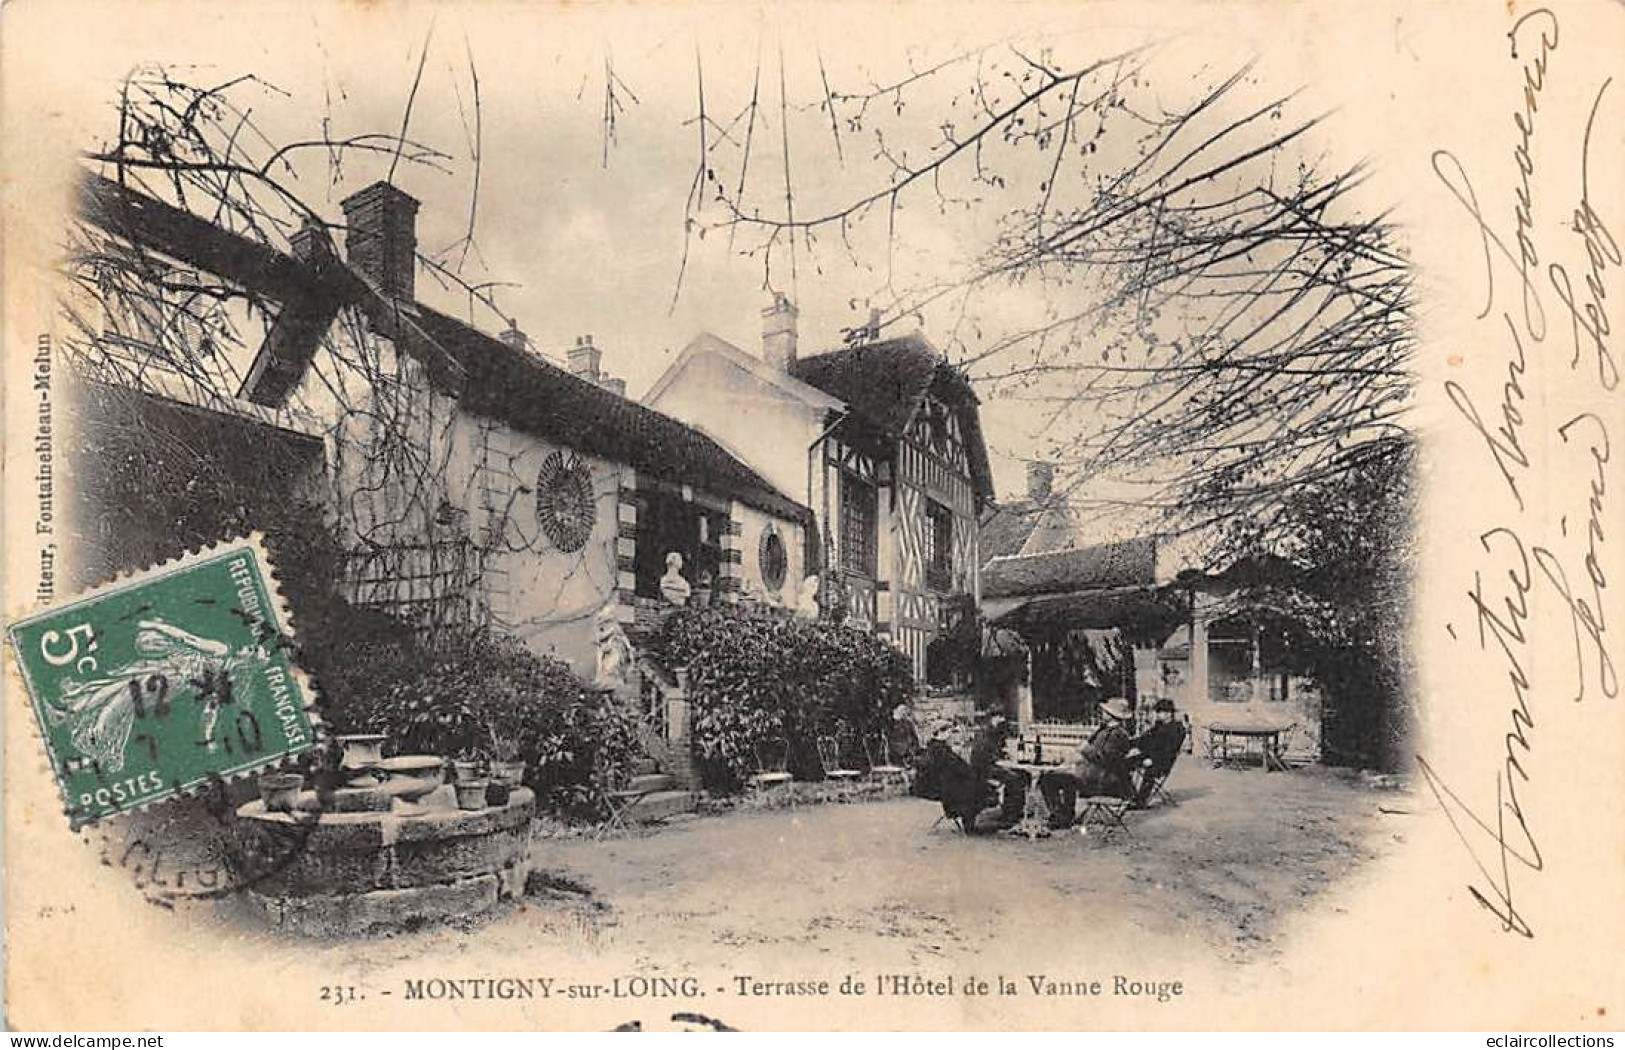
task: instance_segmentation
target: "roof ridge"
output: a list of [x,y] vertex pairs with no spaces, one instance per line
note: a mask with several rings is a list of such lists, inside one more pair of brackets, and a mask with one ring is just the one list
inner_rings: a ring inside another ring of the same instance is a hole
[[[566,380],[584,400],[599,401],[598,408],[627,414],[633,423],[642,418],[669,429],[703,457],[720,457],[734,477],[719,472],[706,477],[677,477],[670,461],[683,458],[683,449],[660,444],[661,456],[653,457],[652,445],[641,452],[632,448],[608,449],[597,446],[615,444],[611,439],[594,443],[591,438],[609,439],[625,436],[633,446],[660,440],[656,434],[643,441],[630,427],[619,426],[613,418],[603,419],[597,426],[577,430],[565,438],[532,420],[524,422],[514,419],[513,405],[494,401],[488,408],[497,415],[508,408],[504,422],[518,429],[542,433],[563,444],[658,475],[670,473],[667,478],[713,487],[721,483],[722,490],[752,503],[749,490],[755,490],[754,502],[771,504],[763,509],[804,517],[811,513],[804,505],[784,493],[741,458],[705,432],[651,406],[613,392],[572,373],[539,354],[513,346],[467,322],[417,302],[420,318],[426,315],[435,325],[450,326],[482,342],[485,362],[508,362],[513,366],[535,369],[553,381]],[[469,366],[468,384],[484,381],[489,387],[491,377],[481,377]],[[544,419],[558,419],[558,405],[545,405]]]

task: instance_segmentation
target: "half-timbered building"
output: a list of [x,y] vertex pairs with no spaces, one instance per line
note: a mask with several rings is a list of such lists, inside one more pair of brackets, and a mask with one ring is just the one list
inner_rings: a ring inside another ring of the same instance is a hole
[[967,379],[918,333],[882,340],[869,335],[844,348],[807,356],[797,355],[797,309],[781,295],[763,313],[763,349],[758,357],[707,333],[694,339],[645,397],[645,402],[706,432],[783,491],[805,499],[817,522],[819,566],[846,602],[847,622],[886,635],[912,659],[917,676],[926,678],[929,643],[948,626],[948,619],[979,600],[979,516],[992,495],[992,478],[975,395]]

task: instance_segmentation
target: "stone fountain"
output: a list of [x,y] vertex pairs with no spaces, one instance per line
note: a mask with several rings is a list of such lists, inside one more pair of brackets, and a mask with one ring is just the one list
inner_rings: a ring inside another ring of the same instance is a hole
[[444,783],[444,761],[434,756],[381,757],[382,738],[340,738],[346,746],[338,784],[301,792],[287,810],[268,810],[262,799],[238,807],[240,841],[246,852],[269,840],[287,844],[248,889],[249,898],[277,927],[310,935],[356,934],[476,915],[523,894],[528,868],[529,824],[536,808],[532,791],[515,788],[504,806],[459,811],[452,786]]

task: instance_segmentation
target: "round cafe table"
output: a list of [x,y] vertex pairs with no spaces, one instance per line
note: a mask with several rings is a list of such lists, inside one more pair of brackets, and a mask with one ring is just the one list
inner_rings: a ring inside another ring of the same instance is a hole
[[1026,794],[1022,819],[1008,831],[1012,834],[1020,834],[1032,839],[1050,836],[1052,832],[1048,825],[1049,810],[1039,788],[1039,778],[1043,773],[1059,769],[1063,764],[1061,760],[1037,762],[1028,760],[1006,759],[996,763],[1001,769],[1025,771],[1029,776],[1030,783]]
[[1221,765],[1230,759],[1232,741],[1240,741],[1242,754],[1251,753],[1251,741],[1259,741],[1260,769],[1267,772],[1273,769],[1285,770],[1286,766],[1280,755],[1280,737],[1290,726],[1283,724],[1261,723],[1211,723],[1206,727],[1209,735],[1209,751],[1215,765]]

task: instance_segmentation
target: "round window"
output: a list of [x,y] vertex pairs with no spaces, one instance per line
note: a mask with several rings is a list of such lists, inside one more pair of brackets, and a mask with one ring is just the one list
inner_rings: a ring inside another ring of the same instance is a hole
[[541,528],[558,549],[567,553],[580,550],[590,537],[595,517],[595,510],[590,469],[581,459],[573,454],[567,460],[561,452],[555,450],[545,459],[538,472],[536,487],[537,515]]
[[776,530],[768,529],[763,533],[759,551],[759,567],[764,584],[769,591],[778,592],[784,584],[788,571],[788,554],[783,540]]

